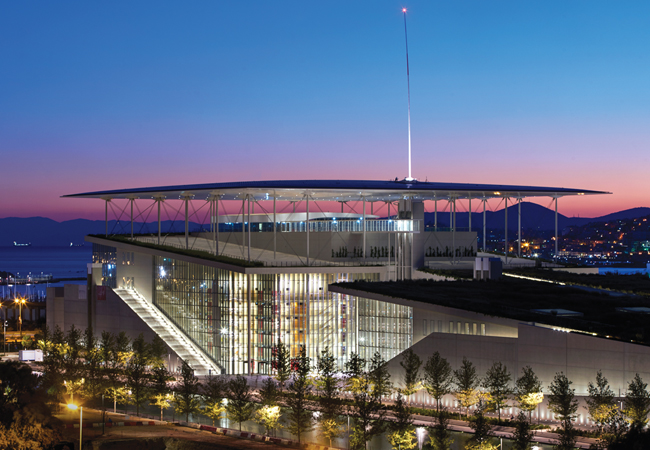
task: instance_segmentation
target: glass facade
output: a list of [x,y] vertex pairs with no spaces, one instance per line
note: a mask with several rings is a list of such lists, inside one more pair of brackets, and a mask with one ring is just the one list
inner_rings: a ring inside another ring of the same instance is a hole
[[[298,355],[303,346],[315,364],[322,350],[329,348],[342,371],[351,353],[355,352],[368,359],[378,350],[387,361],[412,344],[412,308],[329,292],[327,285],[338,282],[349,282],[357,280],[380,281],[379,273],[289,273],[245,274],[173,258],[153,256],[153,304],[227,374],[271,374],[277,346],[280,341],[287,345],[293,358]],[[94,244],[93,261],[103,264],[103,285],[115,287],[115,262],[120,253],[115,248]],[[124,266],[138,258],[136,253],[124,258]],[[138,289],[133,285],[124,284],[126,289]]]
[[114,288],[116,287],[116,268],[117,252],[115,247],[107,246],[99,244],[93,243],[93,263],[98,263],[102,264],[102,285]]
[[179,328],[227,373],[271,374],[276,345],[281,341],[290,348],[292,357],[297,356],[302,346],[306,348],[309,356],[314,359],[328,346],[342,370],[350,352],[356,351],[357,325],[357,310],[354,298],[328,292],[327,285],[338,281],[379,280],[378,274],[335,274],[307,273],[244,274],[174,259],[156,256],[154,267],[155,286],[153,303]]
[[384,360],[390,360],[412,345],[413,337],[413,308],[391,303],[361,298],[357,298],[359,309],[359,316],[358,339],[360,356],[368,360],[378,351]]

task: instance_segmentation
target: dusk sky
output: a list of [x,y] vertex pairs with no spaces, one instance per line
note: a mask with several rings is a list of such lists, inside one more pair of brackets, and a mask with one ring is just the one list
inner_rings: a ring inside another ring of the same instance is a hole
[[103,218],[103,202],[58,198],[62,195],[89,191],[158,185],[277,179],[399,179],[406,177],[407,101],[402,7],[406,6],[410,51],[413,177],[428,181],[540,185],[611,191],[613,195],[560,200],[560,213],[592,217],[638,206],[648,206],[650,151],[650,1],[435,1],[167,2],[163,1],[61,2],[16,2],[0,0],[0,217]]

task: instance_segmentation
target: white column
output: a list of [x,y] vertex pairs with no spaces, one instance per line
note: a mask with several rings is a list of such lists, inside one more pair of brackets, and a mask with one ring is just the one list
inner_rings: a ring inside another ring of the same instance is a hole
[[483,252],[486,252],[486,205],[487,199],[483,197]]
[[162,244],[161,243],[161,203],[162,199],[161,198],[157,198],[156,200],[158,204],[157,210],[158,222],[158,245]]
[[555,200],[555,252],[554,257],[557,258],[558,256],[558,237],[559,239],[558,232],[558,198],[556,195]]
[[246,223],[245,216],[246,218],[245,213],[246,199],[248,198],[248,194],[247,193],[242,201],[241,215],[242,231],[242,257],[245,257],[245,246],[246,236],[245,221]]
[[306,258],[307,266],[311,265],[310,264],[309,252],[310,248],[309,243],[310,232],[309,225],[309,194],[306,194]]
[[276,207],[276,194],[274,191],[273,202],[273,248],[274,255],[273,257],[275,261],[276,259],[277,239],[277,228]]
[[366,200],[364,196],[363,201],[362,221],[363,229],[363,240],[362,255],[364,262],[366,259]]
[[105,237],[109,236],[108,235],[108,202],[111,200],[109,199],[105,199]]
[[434,230],[437,231],[438,224],[437,223],[437,212],[438,214],[437,207],[437,199],[435,199],[434,202]]
[[518,257],[521,257],[521,197],[518,197]]
[[505,210],[504,208],[505,216],[505,234],[504,238],[505,246],[504,245],[505,262],[507,265],[508,257],[507,255],[508,251],[508,201],[507,203],[508,198],[506,196],[505,199]]
[[189,249],[189,217],[188,213],[189,209],[189,197],[185,197],[185,237],[186,249]]
[[132,198],[130,199],[131,205],[130,211],[131,213],[131,239],[133,239],[134,231],[134,222],[133,213],[134,199]]
[[248,239],[247,240],[248,260],[250,263],[251,259],[251,222],[250,223],[251,206],[250,195],[247,195],[247,200],[248,198],[247,204],[248,208],[247,209],[247,235]]
[[471,233],[472,229],[472,214],[471,199],[471,195],[468,200],[469,200],[469,230]]
[[216,231],[215,250],[217,255],[219,255],[219,242],[220,244],[219,237],[219,204],[220,198],[218,194],[215,201],[216,202],[215,213],[215,227]]

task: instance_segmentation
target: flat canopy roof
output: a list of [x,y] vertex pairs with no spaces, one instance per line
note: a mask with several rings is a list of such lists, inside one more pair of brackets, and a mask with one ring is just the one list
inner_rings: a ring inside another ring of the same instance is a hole
[[278,181],[261,181],[214,183],[149,187],[100,191],[66,195],[62,196],[67,198],[140,199],[164,197],[168,199],[190,197],[197,199],[207,199],[218,194],[223,200],[241,200],[247,195],[259,201],[271,199],[275,197],[279,200],[300,200],[308,193],[313,200],[352,201],[364,198],[369,201],[392,201],[407,197],[421,200],[512,197],[557,197],[575,195],[609,194],[609,192],[567,188],[509,185],[456,183],[428,182],[399,180],[391,181],[365,180],[280,180]]

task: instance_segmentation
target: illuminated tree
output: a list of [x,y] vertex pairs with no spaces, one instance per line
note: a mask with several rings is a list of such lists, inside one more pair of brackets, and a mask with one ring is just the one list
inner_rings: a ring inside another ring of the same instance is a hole
[[510,385],[512,378],[506,367],[500,362],[495,362],[488,370],[483,381],[482,386],[486,389],[490,396],[490,402],[493,407],[497,411],[499,420],[501,419],[500,413],[502,408],[505,406],[507,401],[513,390]]
[[479,393],[477,389],[480,384],[480,380],[476,373],[476,369],[472,363],[464,357],[460,368],[454,371],[454,376],[455,390],[454,394],[462,408],[466,408],[467,412],[469,416],[469,408],[478,402],[480,398]]
[[599,434],[603,431],[604,426],[608,424],[615,416],[617,409],[615,401],[615,393],[610,387],[607,379],[603,376],[602,371],[598,370],[596,377],[596,384],[589,382],[588,387],[588,391],[589,395],[586,400],[587,405],[587,409],[592,420],[597,424]]
[[281,417],[281,412],[279,404],[274,406],[266,405],[259,409],[258,409],[255,415],[255,421],[261,425],[265,427],[266,433],[267,435],[271,435],[274,430],[281,427],[279,421]]
[[421,388],[421,383],[419,375],[419,370],[422,364],[422,361],[416,353],[409,347],[402,355],[402,360],[399,365],[404,369],[403,382],[404,387],[401,390],[403,395],[408,398],[415,393]]
[[543,400],[544,396],[542,392],[542,387],[541,382],[530,366],[525,366],[521,377],[517,378],[515,385],[515,398],[521,410],[528,412],[529,422],[531,422],[532,412]]
[[193,414],[200,411],[200,402],[198,396],[200,387],[198,380],[194,374],[194,370],[189,365],[186,361],[183,361],[181,369],[181,379],[175,389],[175,393],[173,401],[176,412],[180,414],[185,414],[185,421],[189,421],[189,414]]
[[429,429],[429,443],[433,450],[449,450],[453,441],[451,433],[449,429],[449,417],[450,415],[446,408],[443,408],[438,411],[437,424]]
[[286,397],[285,401],[290,410],[287,417],[289,423],[287,429],[298,438],[300,444],[303,433],[309,431],[313,428],[313,414],[311,410],[311,403],[308,398],[311,393],[311,383],[308,377],[310,369],[310,358],[306,356],[305,348],[301,347],[300,354],[295,360],[295,369],[292,378],[292,382],[288,385],[288,390],[292,395]]
[[392,409],[395,419],[388,425],[389,431],[387,438],[393,449],[401,450],[399,449],[409,450],[415,447],[417,443],[411,410],[405,402],[402,393],[398,393],[397,399]]
[[625,399],[625,413],[629,419],[631,424],[631,429],[635,431],[641,430],[648,422],[648,414],[650,411],[650,395],[647,390],[647,383],[644,383],[638,373],[637,373],[632,381],[629,383],[627,393]]
[[436,351],[427,361],[424,367],[424,379],[423,385],[429,395],[433,397],[436,401],[436,409],[440,412],[440,399],[451,392],[452,382],[452,370],[450,365],[446,359],[440,356],[439,352]]
[[576,414],[578,407],[578,403],[575,397],[575,390],[570,387],[572,383],[562,372],[555,374],[554,379],[549,388],[550,392],[549,397],[549,408],[561,422],[561,426],[557,431],[560,438],[556,445],[556,449],[561,450],[572,450],[575,446],[576,438],[576,434],[573,422],[576,418]]
[[327,346],[322,352],[317,364],[318,377],[316,386],[319,394],[318,401],[318,407],[319,413],[318,417],[319,433],[332,444],[332,439],[340,435],[342,431],[343,422],[340,418],[340,401],[338,395],[339,383],[336,377],[336,362],[330,350]]
[[214,427],[215,420],[221,420],[221,415],[226,409],[223,402],[227,388],[227,383],[219,376],[210,375],[202,387],[201,392],[204,402],[204,406],[202,410],[204,414],[212,419],[212,424]]
[[246,378],[240,375],[238,375],[229,381],[228,386],[228,393],[229,401],[226,406],[226,409],[230,418],[239,424],[239,429],[241,432],[241,423],[250,419],[253,415],[255,408],[255,406],[253,402],[251,390],[247,383]]

